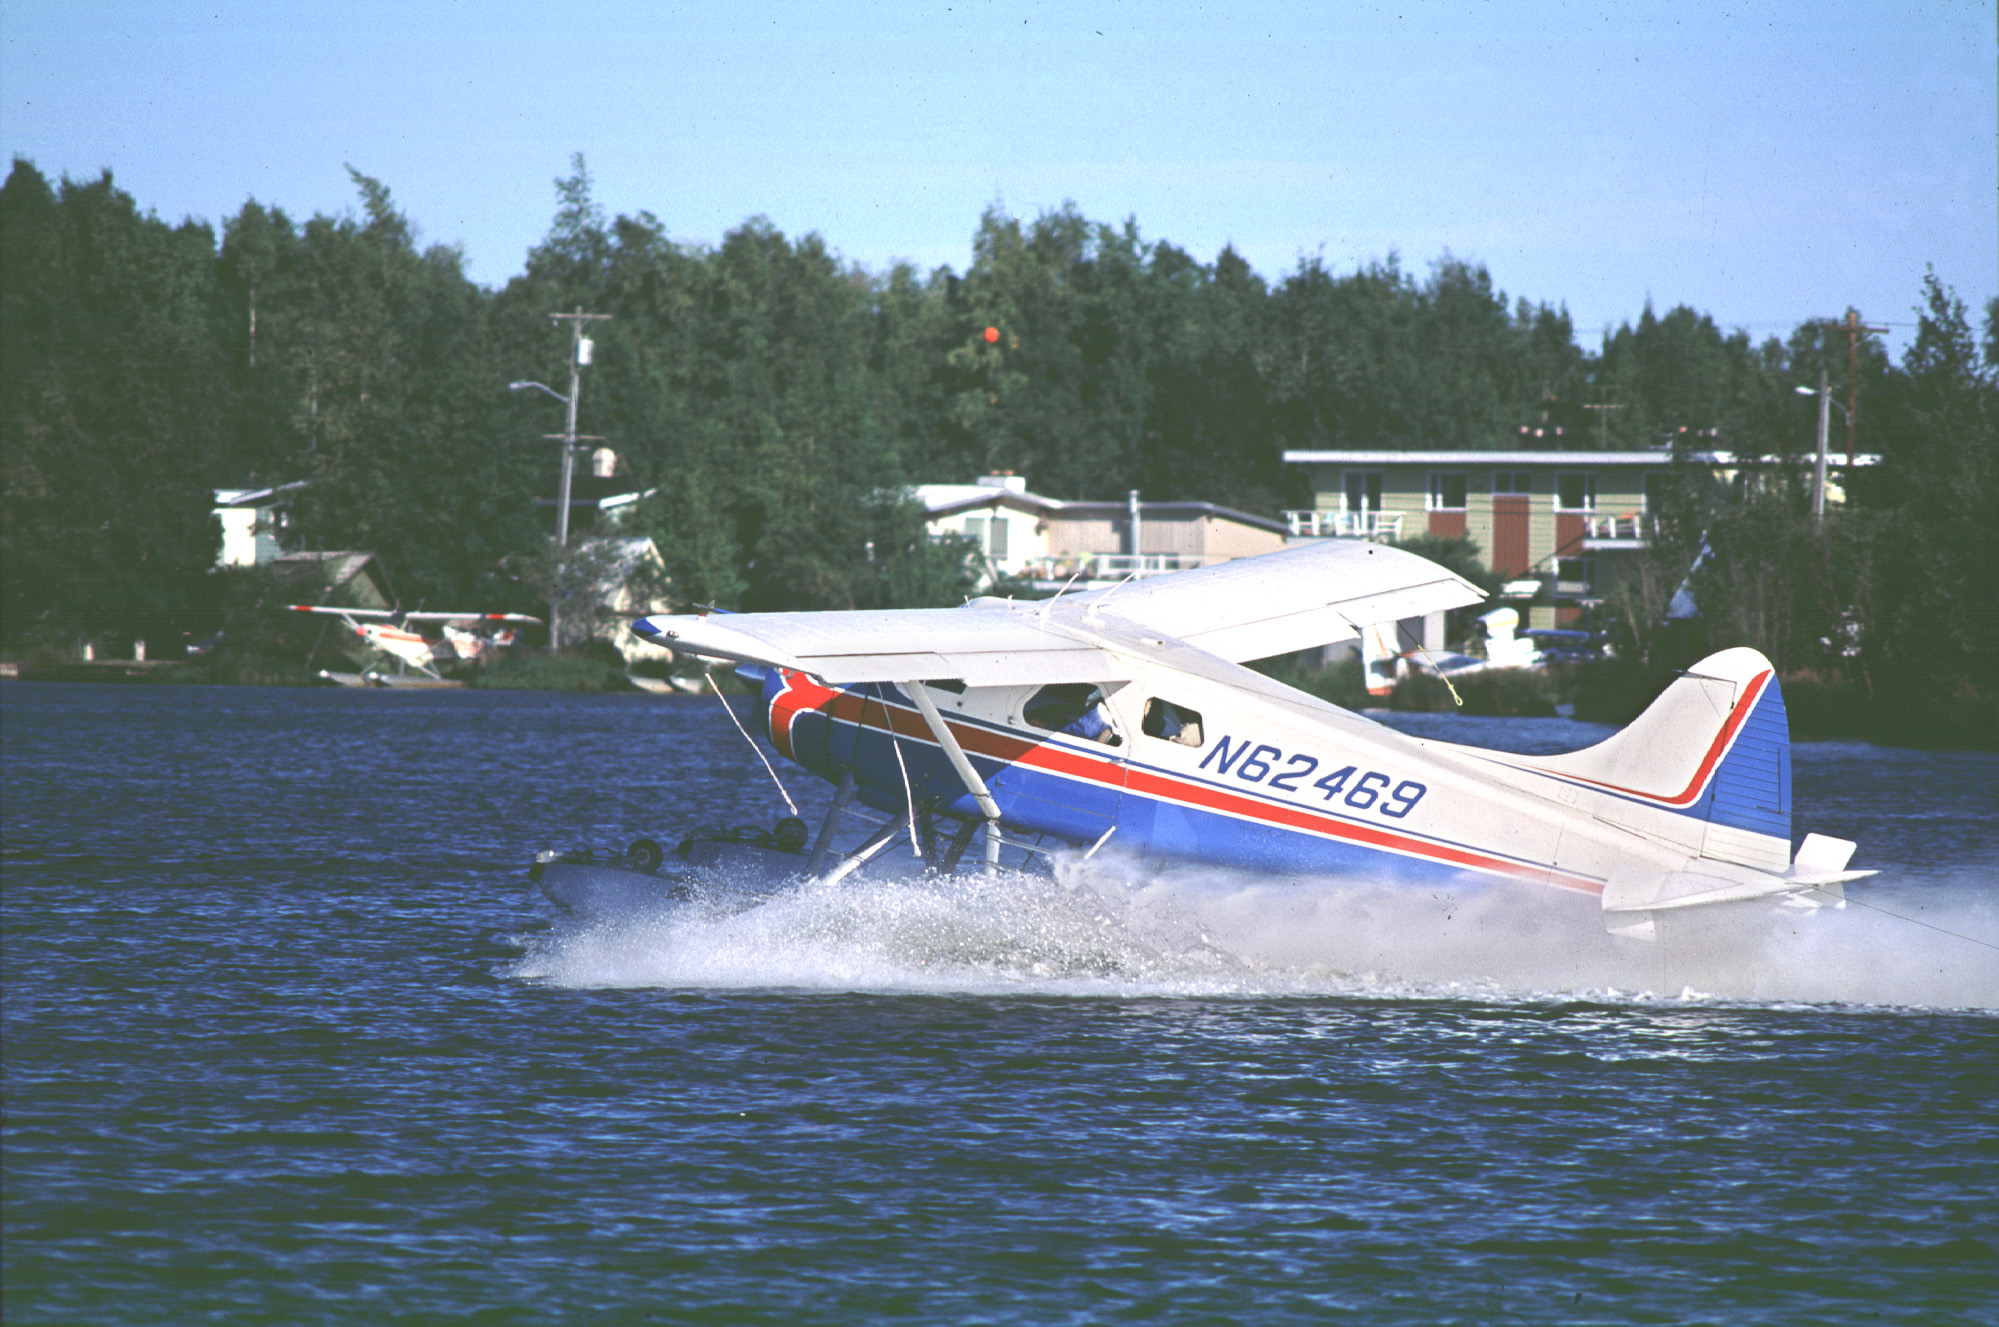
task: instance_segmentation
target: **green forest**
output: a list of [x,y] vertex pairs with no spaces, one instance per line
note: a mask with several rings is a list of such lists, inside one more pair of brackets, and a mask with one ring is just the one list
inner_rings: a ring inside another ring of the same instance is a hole
[[[794,238],[753,217],[712,246],[674,240],[654,214],[606,217],[580,155],[555,187],[549,231],[504,289],[475,285],[453,246],[424,244],[383,183],[354,171],[355,209],[301,220],[254,201],[220,223],[162,221],[104,175],[54,182],[18,158],[0,192],[0,629],[8,652],[73,649],[80,640],[175,640],[211,632],[243,592],[216,563],[211,489],[301,481],[288,537],[300,547],[375,550],[403,602],[540,612],[549,538],[533,501],[555,493],[561,406],[510,381],[566,382],[569,339],[548,315],[578,307],[604,315],[581,397],[581,431],[606,438],[650,497],[628,527],[658,541],[678,599],[749,610],[954,604],[970,585],[960,550],[926,541],[920,509],[883,495],[1008,469],[1053,497],[1203,499],[1266,515],[1311,504],[1303,479],[1280,462],[1285,448],[1514,446],[1529,427],[1576,449],[1666,447],[1802,458],[1813,449],[1820,370],[1847,400],[1849,345],[1835,309],[1801,310],[1792,335],[1758,342],[1692,308],[1650,309],[1586,348],[1561,304],[1507,298],[1482,266],[1445,256],[1414,273],[1394,253],[1344,273],[1312,257],[1268,281],[1229,248],[1209,260],[1067,206],[1024,221],[994,208],[978,219],[968,269],[864,271],[815,233]],[[1882,456],[1822,523],[1810,518],[1807,464],[1730,488],[1691,464],[1655,543],[1599,611],[1631,665],[1666,670],[1705,648],[1747,643],[1840,696],[1893,697],[1940,733],[1993,722],[1999,678],[1999,299],[1974,320],[1941,275],[1909,293],[1920,324],[1898,364],[1874,335],[1859,341],[1858,449]],[[1703,548],[1698,630],[1661,631],[1664,606]]]

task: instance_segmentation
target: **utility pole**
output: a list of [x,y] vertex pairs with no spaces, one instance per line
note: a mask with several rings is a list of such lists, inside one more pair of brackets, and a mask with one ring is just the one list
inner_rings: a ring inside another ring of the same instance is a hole
[[578,440],[577,426],[580,391],[580,370],[591,362],[594,343],[582,334],[588,321],[608,320],[613,316],[585,313],[579,304],[572,313],[552,313],[552,320],[570,322],[573,342],[569,359],[570,384],[566,402],[566,426],[561,439],[563,443],[557,515],[557,544],[566,549],[575,452]]
[[[1600,412],[1600,450],[1608,450],[1607,435],[1609,412],[1617,409],[1626,408],[1620,403],[1606,403],[1601,401],[1597,404],[1585,403],[1583,408]],[[1599,387],[1600,397],[1607,395],[1607,387]]]
[[569,523],[575,451],[580,440],[602,440],[597,438],[580,439],[577,430],[582,368],[590,364],[593,357],[593,341],[583,335],[587,322],[609,320],[612,315],[585,313],[579,304],[571,313],[550,313],[551,320],[570,322],[571,334],[569,391],[566,396],[539,382],[522,380],[508,384],[509,392],[535,388],[566,403],[565,432],[543,436],[562,443],[557,519],[557,568],[550,606],[550,649],[559,649],[562,639],[561,602],[566,565],[560,550],[566,550]]
[[1823,523],[1827,469],[1829,418],[1831,403],[1828,372],[1822,365],[1820,373],[1816,456],[1812,502],[1812,512],[1815,523]]
[[1847,331],[1848,337],[1848,379],[1849,397],[1846,410],[1848,439],[1847,456],[1849,481],[1854,472],[1856,454],[1857,388],[1857,349],[1859,336],[1864,333],[1886,334],[1888,328],[1862,325],[1858,312],[1850,309],[1843,321],[1821,320],[1821,327]]

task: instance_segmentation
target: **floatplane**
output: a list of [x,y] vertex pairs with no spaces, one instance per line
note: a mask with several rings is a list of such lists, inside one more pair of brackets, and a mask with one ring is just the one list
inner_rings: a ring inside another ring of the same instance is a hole
[[[1087,855],[1109,850],[1136,860],[1208,863],[1270,875],[1356,877],[1424,885],[1479,874],[1597,896],[1609,931],[1649,939],[1662,912],[1773,897],[1816,906],[1868,871],[1846,870],[1854,843],[1810,833],[1793,852],[1788,724],[1771,663],[1751,648],[1724,649],[1685,671],[1633,724],[1593,747],[1561,755],[1522,755],[1409,736],[1284,685],[1243,663],[1355,637],[1374,625],[1484,601],[1483,591],[1430,561],[1380,544],[1329,541],[1035,603],[983,598],[953,609],[650,616],[632,624],[639,636],[684,654],[727,663],[758,688],[760,721],[775,752],[838,787],[816,837],[794,818],[773,835],[737,834],[681,844],[683,856],[711,865],[735,848],[807,878],[845,875],[905,840],[935,869],[951,870],[980,830],[989,867],[1007,844],[1054,842]],[[659,844],[641,839],[628,854],[543,853],[532,874],[559,905],[609,872],[659,872]],[[856,801],[888,820],[850,852],[832,851],[841,816]],[[938,821],[956,822],[947,847],[938,847]]]
[[[293,603],[289,611],[336,618],[371,651],[368,662],[358,674],[320,670],[321,679],[354,686],[443,685],[447,683],[437,665],[441,662],[485,660],[495,650],[515,644],[518,626],[541,624],[540,619],[524,614],[370,609]],[[426,636],[415,625],[425,623],[439,624],[440,631],[436,640]],[[386,660],[395,660],[396,673],[385,673],[379,665]],[[409,669],[415,669],[417,678],[409,679]]]

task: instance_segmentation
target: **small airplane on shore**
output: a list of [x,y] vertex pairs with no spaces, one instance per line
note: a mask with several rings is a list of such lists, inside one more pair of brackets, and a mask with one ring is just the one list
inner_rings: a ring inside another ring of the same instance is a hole
[[[436,663],[458,660],[475,661],[485,658],[492,650],[512,645],[516,639],[515,626],[540,624],[541,620],[525,614],[388,610],[293,604],[290,611],[336,618],[381,658],[391,658],[431,679],[443,680]],[[416,623],[441,623],[440,636],[434,640],[411,628]]]
[[839,787],[807,872],[818,872],[842,809],[853,799],[896,818],[839,865],[844,874],[906,834],[920,842],[937,816],[958,821],[950,865],[982,824],[988,864],[1007,833],[1047,835],[1094,853],[1108,846],[1137,860],[1176,859],[1293,875],[1354,875],[1433,885],[1473,872],[1597,895],[1611,932],[1651,939],[1657,913],[1703,905],[1823,891],[1872,872],[1846,870],[1854,843],[1810,833],[1793,854],[1788,723],[1771,664],[1753,649],[1725,649],[1691,668],[1630,726],[1594,747],[1558,756],[1527,756],[1408,736],[1267,678],[1242,663],[1354,637],[1369,626],[1483,601],[1480,589],[1422,557],[1381,545],[1328,541],[1040,603],[980,598],[955,609],[651,616],[632,624],[639,636],[686,654],[729,662],[760,687],[764,725],[777,752]]

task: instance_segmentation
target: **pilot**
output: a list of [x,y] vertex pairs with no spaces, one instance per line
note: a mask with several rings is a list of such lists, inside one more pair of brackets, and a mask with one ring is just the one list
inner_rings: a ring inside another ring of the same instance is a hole
[[1100,690],[1093,689],[1090,693],[1084,711],[1063,728],[1064,732],[1106,745],[1119,745],[1121,740],[1113,727]]

